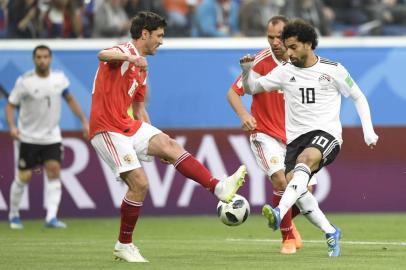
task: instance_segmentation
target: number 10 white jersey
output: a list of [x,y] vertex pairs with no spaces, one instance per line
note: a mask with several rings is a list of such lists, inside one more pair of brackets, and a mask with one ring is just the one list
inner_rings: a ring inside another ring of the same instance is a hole
[[253,92],[269,91],[280,89],[284,92],[285,98],[286,120],[286,130],[288,143],[303,134],[313,130],[322,130],[327,132],[334,136],[342,144],[342,130],[340,118],[341,95],[348,96],[360,90],[347,71],[341,64],[322,58],[318,58],[316,64],[307,68],[300,68],[295,66],[290,63],[286,63],[277,67],[271,72],[255,81],[247,80],[250,87]]

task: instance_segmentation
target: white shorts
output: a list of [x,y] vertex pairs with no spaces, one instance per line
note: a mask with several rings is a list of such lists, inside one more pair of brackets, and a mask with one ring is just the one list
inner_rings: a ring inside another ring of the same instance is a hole
[[[285,168],[284,162],[286,153],[286,145],[282,142],[264,133],[253,133],[250,137],[251,148],[255,156],[257,163],[262,170],[270,177],[276,172],[280,170],[284,170]],[[317,184],[317,178],[313,175],[309,182],[309,186]]]
[[276,172],[280,170],[285,170],[284,162],[286,151],[286,145],[282,142],[278,140],[273,137],[263,133],[253,133],[250,137],[251,148],[255,156],[258,165],[269,177]]
[[151,161],[152,157],[147,154],[150,139],[154,136],[163,132],[147,123],[142,123],[141,127],[138,130],[133,136],[127,136],[114,132],[102,132],[97,134],[92,138],[91,143],[100,157],[103,159],[117,177],[122,173],[128,171],[142,167],[141,166],[140,160],[145,161]]

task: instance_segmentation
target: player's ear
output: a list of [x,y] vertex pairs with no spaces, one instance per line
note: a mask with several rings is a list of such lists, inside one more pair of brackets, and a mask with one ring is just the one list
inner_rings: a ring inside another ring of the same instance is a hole
[[141,34],[141,38],[142,40],[146,40],[148,37],[150,33],[149,32],[147,29],[143,29]]

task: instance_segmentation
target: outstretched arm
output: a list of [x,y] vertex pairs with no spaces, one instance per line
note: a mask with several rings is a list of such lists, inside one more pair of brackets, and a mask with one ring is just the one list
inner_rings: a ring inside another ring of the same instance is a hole
[[254,62],[253,62],[255,58],[254,56],[246,55],[240,59],[240,64],[242,71],[241,77],[244,90],[244,92],[251,95],[265,91],[259,83],[254,77],[251,70]]
[[68,93],[69,94],[65,94],[64,97],[67,103],[71,110],[79,119],[82,125],[83,135],[85,139],[87,139],[89,134],[89,125],[87,120],[79,104],[72,95]]
[[252,70],[252,65],[253,67],[255,57],[248,55],[240,58],[240,64],[242,71],[242,75],[241,75],[244,92],[251,95],[263,92],[267,92],[274,91],[281,89],[282,91],[282,82],[281,77],[282,73],[277,67],[271,72],[264,76],[258,78]]
[[148,64],[145,58],[141,56],[133,55],[124,53],[118,50],[110,49],[106,49],[101,51],[100,51],[97,56],[100,61],[105,62],[111,63],[118,62],[127,61],[134,64],[136,66],[143,69],[147,69]]
[[359,90],[360,91],[354,91],[351,95],[352,100],[353,100],[359,116],[360,117],[363,130],[364,138],[365,143],[372,149],[373,149],[377,142],[379,137],[378,136],[375,132],[373,128],[373,126],[371,118],[370,109],[366,98],[364,94]]

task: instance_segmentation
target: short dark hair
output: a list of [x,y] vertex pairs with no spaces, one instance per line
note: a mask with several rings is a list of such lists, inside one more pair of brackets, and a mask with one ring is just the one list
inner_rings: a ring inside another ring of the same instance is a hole
[[130,31],[132,39],[139,39],[141,36],[142,30],[145,29],[151,32],[158,29],[159,28],[165,28],[167,25],[166,19],[156,13],[145,11],[136,14],[136,16],[132,18]]
[[282,40],[284,41],[289,38],[292,37],[296,37],[299,42],[305,43],[309,42],[312,44],[312,48],[313,50],[317,47],[318,41],[318,36],[314,27],[303,19],[295,19],[286,24],[282,33]]
[[39,50],[44,50],[42,49],[48,50],[50,56],[52,56],[52,52],[50,48],[47,46],[42,44],[37,46],[36,46],[33,51],[33,55],[32,53],[33,58],[35,58],[36,52]]
[[272,25],[275,25],[279,23],[280,22],[284,22],[282,23],[287,24],[288,22],[288,18],[282,15],[276,15],[272,17],[268,20],[268,26],[271,22]]

